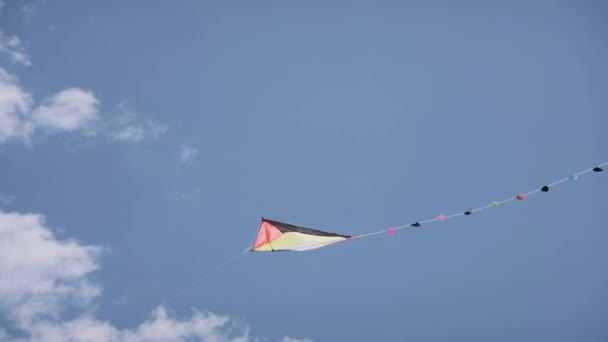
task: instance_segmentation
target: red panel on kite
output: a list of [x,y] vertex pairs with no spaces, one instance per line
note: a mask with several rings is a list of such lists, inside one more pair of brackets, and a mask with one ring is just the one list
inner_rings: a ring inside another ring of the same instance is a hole
[[254,245],[253,250],[263,245],[271,242],[280,236],[282,233],[280,230],[271,224],[265,221],[263,221],[260,228],[259,232]]

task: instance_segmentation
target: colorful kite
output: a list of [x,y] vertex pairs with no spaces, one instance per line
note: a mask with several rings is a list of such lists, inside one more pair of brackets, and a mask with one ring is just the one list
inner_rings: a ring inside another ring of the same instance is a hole
[[547,185],[543,185],[540,189],[530,191],[526,193],[521,193],[501,201],[492,201],[489,205],[474,209],[468,209],[462,212],[449,215],[441,214],[431,219],[419,221],[399,227],[392,227],[371,233],[354,236],[332,233],[267,219],[262,218],[258,234],[252,249],[247,248],[244,252],[251,251],[257,252],[282,251],[305,251],[324,247],[339,242],[362,238],[383,233],[392,234],[396,231],[402,229],[409,227],[421,227],[422,224],[438,221],[442,222],[453,217],[464,215],[468,216],[475,212],[495,207],[514,200],[523,200],[530,195],[540,192],[548,193],[550,189],[558,184],[569,180],[573,181],[578,179],[579,176],[589,172],[603,172],[602,166],[608,165],[608,163],[604,163],[593,168],[582,171]]
[[264,251],[285,251],[290,250],[299,251],[303,251],[315,249],[339,242],[349,240],[352,236],[336,234],[303,227],[291,224],[275,221],[262,218],[258,234],[251,251],[259,252]]

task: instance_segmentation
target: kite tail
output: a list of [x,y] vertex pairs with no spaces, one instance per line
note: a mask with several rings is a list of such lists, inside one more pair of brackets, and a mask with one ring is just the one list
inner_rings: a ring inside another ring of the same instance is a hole
[[487,205],[473,209],[469,209],[463,212],[451,214],[452,215],[439,214],[437,217],[396,227],[392,227],[385,229],[364,234],[353,236],[352,239],[358,239],[386,233],[391,234],[398,230],[404,229],[410,227],[416,228],[421,226],[423,224],[439,221],[444,221],[451,218],[459,216],[468,216],[475,212],[477,212],[513,201],[518,200],[523,200],[529,196],[541,192],[548,192],[552,188],[557,185],[564,182],[577,180],[579,176],[592,172],[602,172],[604,167],[608,165],[608,161],[595,167],[591,168],[575,173],[544,186],[539,189],[532,190],[525,193],[521,193],[515,196],[510,197],[501,201],[494,201]]

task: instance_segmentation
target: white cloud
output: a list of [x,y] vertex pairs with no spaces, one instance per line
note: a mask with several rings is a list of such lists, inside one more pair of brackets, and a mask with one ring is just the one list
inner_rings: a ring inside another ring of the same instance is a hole
[[27,121],[27,117],[33,102],[32,96],[24,91],[18,86],[16,78],[8,74],[4,69],[0,68],[0,144],[11,139],[19,139],[24,141],[28,140],[33,128],[31,124]]
[[28,143],[36,130],[51,133],[78,131],[85,134],[92,134],[91,125],[99,119],[98,110],[99,102],[92,92],[83,90],[79,88],[69,88],[47,98],[37,107],[33,108],[34,102],[33,97],[19,86],[17,78],[7,73],[4,69],[0,68],[0,144],[13,139]]
[[[19,86],[17,78],[0,67],[0,144],[12,140],[16,140],[29,144],[35,131],[40,131],[49,133],[72,132],[79,132],[86,135],[97,135],[92,125],[101,120],[99,113],[99,101],[92,92],[75,87],[65,89],[45,99],[36,107],[32,96]],[[124,102],[119,105],[121,112],[119,120],[105,122],[101,127],[102,132],[113,140],[121,142],[136,143],[148,139],[157,139],[168,131],[168,126],[151,120],[137,120],[135,113],[126,109]],[[17,36],[6,36],[0,29],[0,54],[6,54],[11,61],[27,66],[31,64],[29,56],[24,53],[24,46]],[[21,11],[26,14],[33,14],[41,2],[23,5]],[[4,3],[0,0],[0,6]]]
[[[13,62],[26,66],[31,65],[31,61],[29,56],[24,52],[24,47],[22,43],[18,37],[14,36],[6,36],[0,29],[0,53],[8,55],[9,59]],[[0,1],[0,10],[3,5]]]
[[[87,279],[88,275],[99,268],[97,261],[101,248],[96,246],[84,245],[76,241],[58,239],[47,226],[44,217],[38,214],[9,213],[0,211],[0,317],[10,325],[0,329],[0,340],[14,342],[64,341],[119,342],[189,341],[194,340],[221,342],[246,342],[258,340],[249,337],[249,330],[230,317],[195,311],[189,318],[181,319],[174,317],[162,306],[158,307],[146,321],[131,329],[119,329],[109,322],[97,319],[91,311],[85,309],[101,292],[100,287]],[[82,307],[83,312],[72,319],[66,319],[63,310],[74,305]],[[300,340],[284,336],[282,342],[312,342],[309,339]],[[16,333],[21,337],[11,336],[11,332]]]
[[33,121],[36,127],[43,128],[54,131],[86,131],[90,130],[91,124],[99,119],[98,112],[98,106],[99,102],[92,92],[83,90],[79,88],[69,88],[58,93],[44,100],[41,105],[34,110],[32,114]]
[[[40,130],[48,132],[68,132],[79,131],[83,133],[91,133],[90,125],[98,119],[98,108],[99,102],[92,92],[83,90],[79,88],[68,88],[43,100],[39,106],[34,108],[34,101],[31,95],[20,87],[17,78],[0,67],[0,144],[13,139],[28,143],[35,130]],[[29,57],[24,52],[24,47],[18,37],[6,35],[0,30],[0,54],[7,54],[12,61],[26,66],[31,64]]]
[[183,144],[180,148],[178,152],[178,156],[179,160],[183,162],[188,163],[192,162],[196,157],[198,155],[199,151],[198,149],[189,144]]
[[[77,132],[91,136],[96,134],[98,130],[112,139],[120,142],[135,143],[148,139],[157,139],[168,131],[168,126],[151,120],[138,120],[136,113],[125,108],[124,103],[119,106],[121,111],[119,118],[114,121],[110,120],[96,130],[94,126],[103,120],[99,114],[99,101],[93,92],[74,87],[65,89],[42,100],[38,106],[35,105],[32,95],[21,88],[16,77],[0,68],[0,144],[12,140],[20,141],[29,145],[35,132],[55,133],[68,132]],[[184,152],[184,161],[194,158],[198,151],[192,148]]]
[[182,320],[174,318],[165,311],[164,307],[160,307],[153,312],[152,317],[133,329],[118,329],[108,322],[98,320],[91,317],[83,317],[62,323],[48,321],[38,324],[29,331],[30,335],[29,341],[47,341],[51,342],[74,341],[125,342],[139,342],[190,341],[194,339],[203,341],[232,342],[245,342],[250,341],[247,328],[238,333],[233,333],[235,329],[233,321],[228,317],[207,313],[195,312],[190,318]]
[[124,102],[119,105],[121,112],[120,116],[112,125],[110,136],[113,140],[123,142],[135,143],[140,142],[146,139],[157,139],[168,131],[168,126],[151,120],[139,121],[137,119],[137,114],[131,110],[127,110]]
[[95,259],[100,250],[98,247],[81,245],[74,241],[58,241],[52,232],[45,227],[45,220],[43,216],[35,214],[6,213],[0,211],[0,307],[7,312],[7,317],[16,323],[17,328],[28,329],[41,319],[58,317],[61,312],[62,301],[69,299],[81,303],[86,303],[99,294],[100,289],[88,282],[84,276],[98,268]]

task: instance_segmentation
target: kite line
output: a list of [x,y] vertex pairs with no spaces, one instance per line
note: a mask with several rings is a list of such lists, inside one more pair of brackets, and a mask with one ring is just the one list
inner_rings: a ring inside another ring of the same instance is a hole
[[235,254],[205,273],[195,280],[168,298],[161,302],[161,305],[165,305],[189,290],[216,272],[233,262],[241,256],[245,254],[249,251],[249,246],[242,251]]

